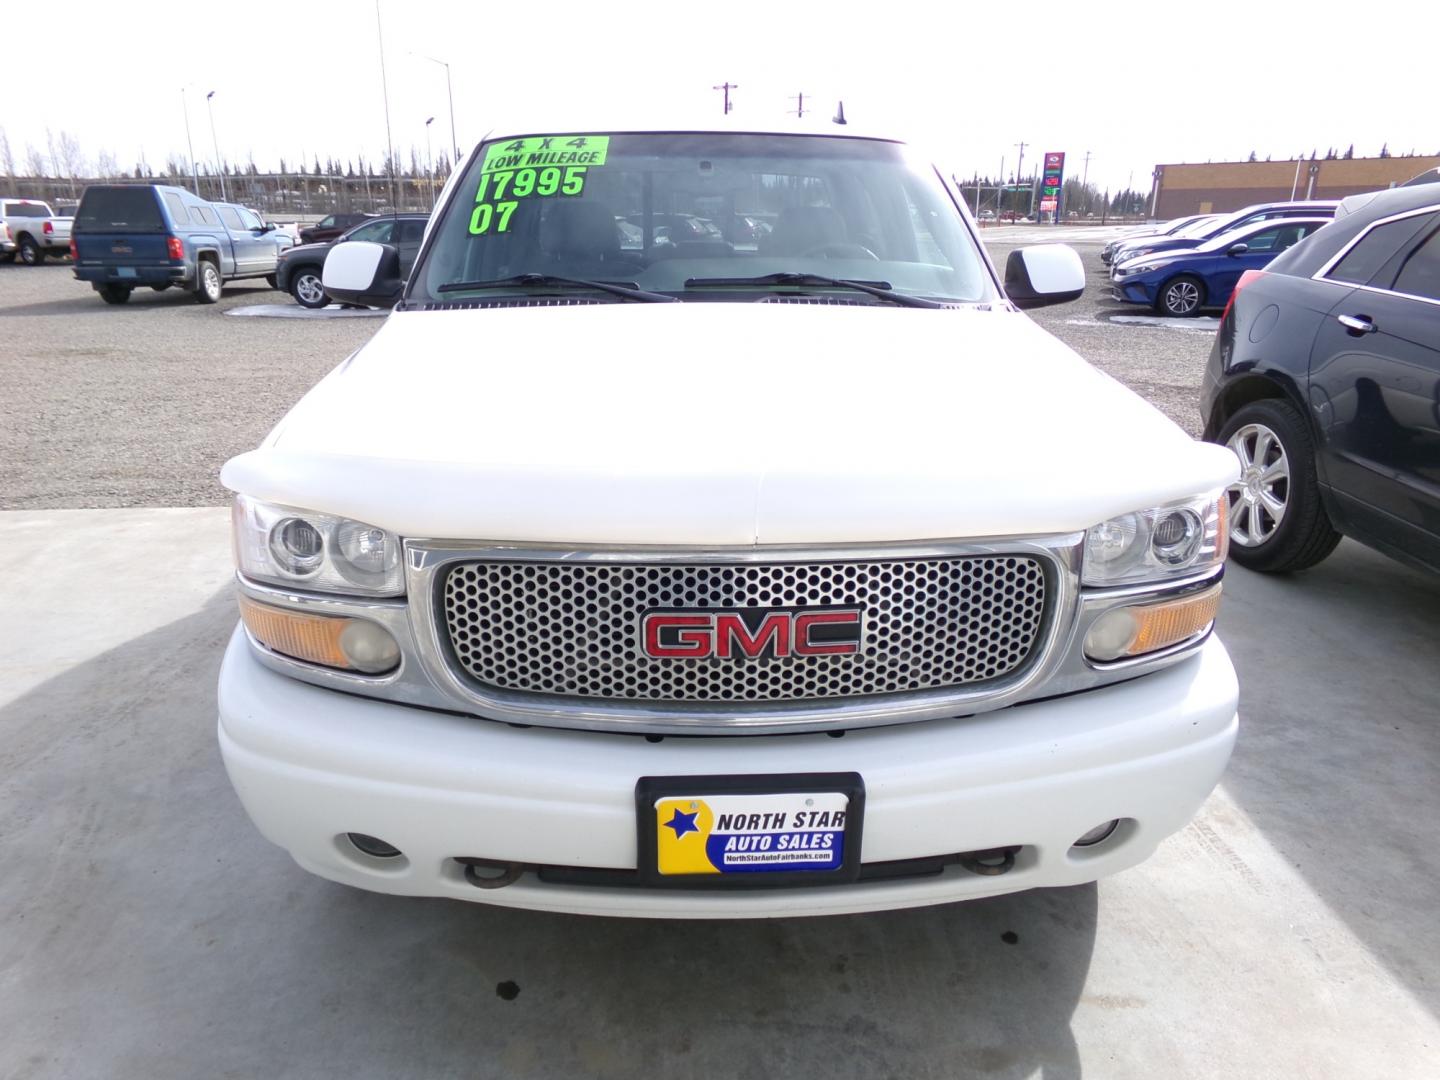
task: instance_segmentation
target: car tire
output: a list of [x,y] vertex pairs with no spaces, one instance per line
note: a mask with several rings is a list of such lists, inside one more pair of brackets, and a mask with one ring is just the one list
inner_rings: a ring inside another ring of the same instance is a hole
[[9,252],[7,253],[0,254],[0,264],[7,264],[15,262],[16,252]]
[[1164,283],[1156,296],[1155,307],[1160,314],[1175,317],[1192,317],[1197,315],[1206,298],[1204,283],[1198,278],[1188,275],[1180,275]]
[[1230,559],[1249,569],[1266,573],[1288,573],[1312,567],[1328,556],[1342,539],[1326,513],[1318,490],[1314,441],[1304,417],[1295,407],[1283,400],[1263,399],[1242,407],[1223,424],[1215,440],[1235,451],[1242,468],[1241,480],[1227,489],[1227,527],[1230,532]]
[[40,266],[45,260],[45,253],[30,236],[25,236],[20,239],[17,253],[19,257],[19,261],[28,266]]
[[278,289],[278,279],[277,275],[272,273],[265,276],[264,280],[270,289]]
[[323,289],[322,276],[320,269],[306,266],[294,271],[290,283],[290,293],[297,303],[303,307],[314,310],[325,307],[330,303],[330,299]]
[[98,291],[101,298],[105,303],[112,305],[119,305],[127,303],[131,295],[131,288],[125,286],[106,284],[101,286]]
[[213,304],[221,298],[223,290],[223,284],[218,266],[213,259],[201,259],[198,264],[197,271],[197,286],[194,294],[197,302],[204,304]]

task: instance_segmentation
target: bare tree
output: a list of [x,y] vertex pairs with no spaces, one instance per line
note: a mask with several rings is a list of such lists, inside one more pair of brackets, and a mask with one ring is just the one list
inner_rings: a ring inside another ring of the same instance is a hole
[[15,163],[8,137],[4,129],[0,127],[0,167],[7,177],[13,177],[15,173]]
[[96,172],[102,179],[110,179],[119,175],[118,161],[112,152],[107,149],[102,149],[97,156]]
[[44,153],[31,144],[27,142],[26,149],[26,167],[28,175],[35,177],[42,177],[48,175],[47,160]]
[[77,138],[72,133],[62,130],[59,136],[59,146],[60,162],[63,167],[65,175],[71,179],[84,175],[88,169]]

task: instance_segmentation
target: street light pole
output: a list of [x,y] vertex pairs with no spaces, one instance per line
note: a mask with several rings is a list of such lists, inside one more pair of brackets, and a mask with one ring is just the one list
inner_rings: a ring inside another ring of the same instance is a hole
[[449,105],[449,116],[452,135],[452,151],[451,164],[452,170],[460,153],[456,134],[453,101],[453,89],[451,81],[451,68],[448,62],[424,54],[412,53],[414,55],[444,67],[447,81],[447,94]]
[[188,116],[188,103],[185,93],[185,87],[181,87],[182,99],[182,109],[184,113],[187,136],[187,143],[192,171],[192,179],[196,196],[200,195],[198,183],[198,165],[195,159]]
[[[1016,178],[1016,186],[1019,186],[1023,181],[1023,165],[1024,153],[1027,143],[1023,142],[1017,144],[1019,151],[1019,158],[1017,163]],[[1031,207],[1033,209],[1033,192],[1032,190]],[[1027,210],[1027,215],[1031,211]]]
[[206,98],[212,132],[212,143],[214,147],[217,171],[220,179],[222,202],[228,202],[228,198],[223,170],[218,148],[218,140],[214,123],[212,100],[216,92],[212,90],[207,93]]
[[435,180],[433,164],[433,156],[431,146],[431,125],[435,118],[431,116],[425,120],[425,129],[427,145],[427,170],[430,192],[430,205],[433,212],[435,201]]

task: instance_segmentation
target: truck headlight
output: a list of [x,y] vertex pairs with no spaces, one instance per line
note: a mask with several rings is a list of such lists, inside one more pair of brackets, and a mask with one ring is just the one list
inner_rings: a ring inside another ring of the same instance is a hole
[[1092,527],[1086,534],[1082,579],[1084,585],[1105,586],[1149,583],[1193,575],[1223,563],[1227,551],[1226,500],[1221,493],[1118,516]]
[[233,501],[232,520],[235,560],[239,571],[253,579],[318,591],[373,596],[397,596],[405,594],[400,538],[381,528],[327,514],[275,505],[240,495]]

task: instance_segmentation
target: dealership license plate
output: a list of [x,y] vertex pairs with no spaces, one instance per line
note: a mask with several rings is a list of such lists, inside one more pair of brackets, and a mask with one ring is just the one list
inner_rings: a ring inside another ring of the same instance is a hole
[[133,268],[123,268],[115,268],[115,275],[120,278],[135,278],[138,272]]
[[637,787],[637,806],[640,816],[642,867],[646,877],[659,883],[713,883],[742,880],[754,884],[854,878],[858,873],[863,787],[858,774],[809,774],[778,777],[704,777],[644,778]]

